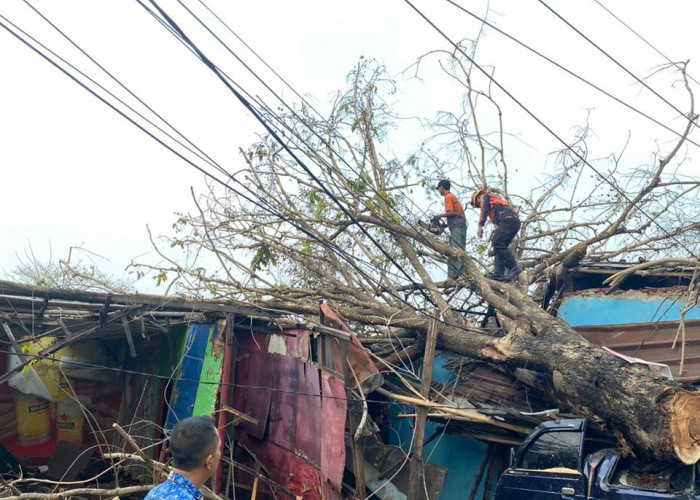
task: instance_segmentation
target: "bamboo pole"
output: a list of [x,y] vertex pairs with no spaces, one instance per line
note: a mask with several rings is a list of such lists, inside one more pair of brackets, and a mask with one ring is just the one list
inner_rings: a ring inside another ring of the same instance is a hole
[[[408,492],[407,496],[408,500],[419,500],[420,485],[423,481],[424,471],[422,455],[423,443],[425,435],[425,426],[427,417],[428,409],[423,406],[416,407],[416,417],[414,429],[413,447],[410,468]],[[428,331],[423,360],[423,366],[421,382],[420,393],[423,398],[427,399],[429,395],[434,359],[437,334],[437,325],[438,311],[436,310],[431,321]]]
[[507,423],[482,415],[477,412],[463,410],[445,406],[429,401],[408,396],[398,395],[380,387],[376,391],[392,399],[418,406],[435,409],[461,417],[465,420],[484,423],[516,432],[524,435],[528,435],[532,429]]

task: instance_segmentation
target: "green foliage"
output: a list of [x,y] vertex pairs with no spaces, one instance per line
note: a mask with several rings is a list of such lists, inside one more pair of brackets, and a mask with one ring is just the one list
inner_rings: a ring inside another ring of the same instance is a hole
[[166,272],[164,271],[160,271],[159,273],[152,277],[156,281],[156,285],[159,286],[167,281],[168,277]]
[[265,267],[269,267],[269,264],[276,265],[277,261],[275,256],[267,245],[262,245],[257,251],[253,257],[251,261],[251,269],[254,271],[258,271]]
[[328,205],[324,198],[320,196],[316,190],[310,189],[306,194],[306,199],[312,209],[313,209],[314,217],[318,218],[322,216],[325,209],[328,208]]
[[313,250],[313,245],[309,242],[305,242],[302,246],[301,252],[305,257],[310,258],[312,254]]
[[361,195],[371,188],[372,184],[371,180],[367,175],[362,176],[355,180],[351,179],[348,179],[347,182],[349,189],[353,194],[357,195]]

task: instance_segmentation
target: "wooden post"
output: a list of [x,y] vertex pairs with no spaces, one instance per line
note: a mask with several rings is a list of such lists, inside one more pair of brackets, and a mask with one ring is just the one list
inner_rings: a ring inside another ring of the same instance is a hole
[[345,340],[334,338],[326,338],[325,341],[333,341],[339,344],[343,367],[343,373],[345,382],[347,406],[348,430],[348,438],[353,460],[353,468],[355,479],[355,497],[363,500],[366,496],[365,482],[364,475],[364,459],[363,454],[358,442],[354,438],[357,428],[357,424],[354,413],[354,407],[355,400],[349,387],[350,382],[349,367],[349,361],[347,357],[347,348]]
[[255,500],[257,495],[257,491],[259,478],[260,477],[256,476],[253,483],[251,496],[251,500]]
[[[221,440],[220,450],[223,455],[227,436],[226,429],[228,412],[223,410],[229,405],[232,369],[235,377],[235,356],[233,353],[233,340],[235,319],[235,315],[228,313],[223,323],[223,331],[219,331],[219,335],[224,338],[224,358],[222,362],[222,372],[221,383],[219,392],[217,429]],[[220,463],[217,469],[214,480],[214,492],[218,494],[221,493],[223,465]],[[217,322],[217,327],[221,326],[222,322]],[[226,491],[224,496],[228,495],[228,491]]]
[[[419,405],[416,409],[416,417],[410,466],[409,482],[407,500],[418,500],[422,498],[421,491],[421,487],[423,480],[423,461],[422,456],[423,442],[425,434],[425,425],[427,417],[428,409]],[[423,366],[420,393],[424,398],[428,398],[432,376],[436,342],[438,321],[438,311],[436,310],[428,330],[423,361]]]
[[16,354],[21,361],[24,366],[29,362],[22,352],[18,342],[14,336],[8,323],[4,322],[2,326]]
[[137,356],[133,339],[128,320],[126,316],[122,316],[121,321],[124,330],[128,345],[130,353],[132,358]]
[[486,467],[489,462],[492,458],[494,454],[494,446],[489,444],[487,451],[480,465],[478,472],[474,478],[474,482],[468,500],[474,500],[476,496],[478,489],[485,472]]
[[491,461],[485,481],[482,499],[487,500],[491,498],[491,492],[494,480],[498,473],[498,461],[495,453],[491,457]]

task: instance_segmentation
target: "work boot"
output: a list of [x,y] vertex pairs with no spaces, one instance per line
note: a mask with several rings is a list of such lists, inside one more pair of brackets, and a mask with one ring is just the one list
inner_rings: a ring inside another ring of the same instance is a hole
[[506,269],[505,273],[502,277],[502,281],[511,281],[517,277],[522,271],[522,269],[518,266],[517,266],[511,270]]
[[488,272],[490,273],[486,273],[485,277],[488,279],[490,279],[500,281],[503,279],[503,275],[493,272]]

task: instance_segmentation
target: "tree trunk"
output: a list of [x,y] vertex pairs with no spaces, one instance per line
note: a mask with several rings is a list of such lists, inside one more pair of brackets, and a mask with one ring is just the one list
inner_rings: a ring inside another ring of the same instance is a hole
[[510,368],[523,367],[544,373],[551,377],[552,383],[537,388],[544,391],[558,405],[587,418],[602,418],[616,431],[622,444],[628,445],[639,459],[678,460],[688,464],[695,463],[700,457],[700,391],[692,391],[677,383],[655,374],[643,366],[629,364],[590,344],[560,319],[548,315],[512,286],[502,285],[510,298],[522,310],[522,316],[510,322],[507,336],[491,340],[476,348],[473,334],[468,340],[463,331],[453,327],[444,327],[439,333],[438,342],[443,347],[465,355],[506,365]]

